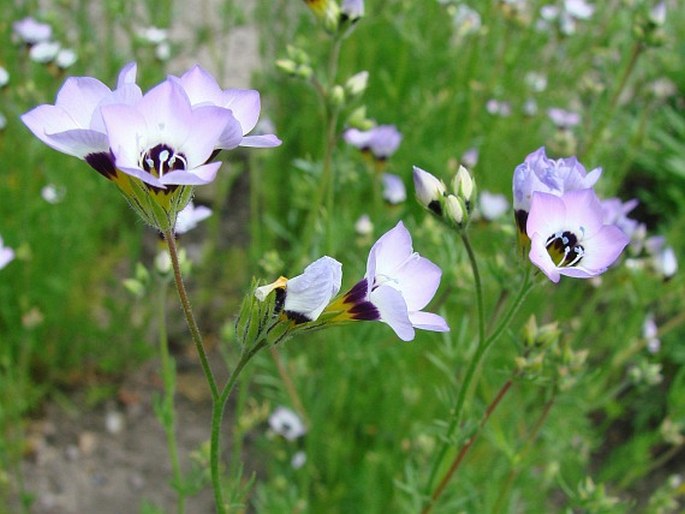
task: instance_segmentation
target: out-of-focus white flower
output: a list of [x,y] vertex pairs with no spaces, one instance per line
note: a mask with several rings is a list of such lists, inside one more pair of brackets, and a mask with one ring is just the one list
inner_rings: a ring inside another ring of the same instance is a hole
[[454,11],[453,18],[453,25],[455,29],[455,34],[457,38],[461,38],[479,31],[482,25],[481,17],[479,13],[468,6],[464,4],[459,4]]
[[406,200],[406,188],[401,178],[395,174],[385,173],[382,175],[383,191],[383,198],[392,205],[400,204]]
[[75,50],[69,48],[65,48],[60,50],[55,57],[55,63],[59,68],[64,69],[71,67],[77,60],[78,58]]
[[362,214],[355,223],[355,230],[358,235],[363,236],[371,234],[373,231],[374,226],[368,214]]
[[139,29],[137,33],[139,37],[149,43],[156,45],[168,40],[168,30],[154,26],[150,26],[145,28]]
[[155,56],[161,61],[168,61],[171,56],[171,47],[167,41],[161,43],[156,47],[155,52]]
[[658,338],[658,328],[655,321],[653,313],[648,313],[644,321],[642,329],[642,335],[646,342],[646,346],[648,351],[653,354],[659,351],[661,344],[660,340]]
[[577,19],[584,20],[589,19],[594,13],[595,7],[588,3],[584,0],[564,0],[564,8],[566,13],[573,17]]
[[481,192],[478,207],[480,213],[484,219],[491,221],[500,217],[509,210],[509,203],[505,196],[501,194],[495,194],[485,190]]
[[7,120],[5,116],[1,113],[0,114],[0,130],[4,130],[5,129],[7,124]]
[[272,431],[290,441],[295,440],[305,435],[307,430],[301,418],[292,410],[286,407],[278,406],[270,416],[268,420],[269,425]]
[[292,456],[291,461],[291,465],[293,469],[299,469],[303,467],[306,463],[307,459],[306,453],[303,451],[298,451]]
[[13,23],[13,29],[15,36],[25,43],[31,45],[47,41],[52,37],[52,29],[50,25],[39,22],[30,16],[18,21]]
[[0,88],[3,87],[8,84],[9,80],[10,77],[8,72],[4,67],[0,66]]
[[175,234],[183,234],[195,228],[198,224],[200,222],[211,216],[212,210],[205,206],[195,206],[191,200],[178,214],[175,227]]
[[651,264],[654,270],[665,279],[669,279],[674,276],[678,269],[677,257],[673,248],[666,245],[666,239],[662,236],[653,236],[645,240],[644,246],[651,259]]
[[10,262],[14,259],[15,253],[13,249],[8,247],[5,247],[1,236],[0,237],[0,269],[4,268]]
[[524,80],[526,84],[532,91],[537,93],[545,91],[547,87],[547,77],[543,73],[531,71],[527,73]]
[[550,119],[554,124],[556,126],[560,128],[570,128],[578,125],[581,121],[581,117],[579,113],[558,108],[550,108],[547,112]]
[[64,198],[66,192],[65,188],[58,186],[54,184],[48,184],[41,189],[41,195],[43,199],[47,202],[51,204],[57,204],[61,202]]
[[511,108],[509,103],[504,101],[500,101],[495,99],[490,99],[486,104],[486,109],[489,114],[493,115],[497,115],[503,117],[508,117],[511,113]]
[[39,42],[30,48],[29,55],[30,59],[35,62],[43,64],[48,63],[54,60],[61,48],[58,42],[51,41]]
[[663,26],[666,22],[667,10],[666,2],[662,1],[651,9],[649,18],[655,25],[659,26]]
[[471,147],[464,152],[461,157],[461,164],[467,168],[472,169],[476,166],[479,158],[479,152],[477,148]]
[[532,98],[530,98],[525,101],[523,108],[523,111],[525,115],[531,117],[536,115],[538,111],[538,106],[536,100]]

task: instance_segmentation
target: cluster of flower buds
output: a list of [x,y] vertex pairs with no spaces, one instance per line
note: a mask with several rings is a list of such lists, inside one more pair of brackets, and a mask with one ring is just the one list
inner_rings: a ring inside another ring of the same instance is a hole
[[633,28],[636,37],[647,47],[658,47],[663,45],[666,41],[666,34],[664,27],[667,17],[667,7],[665,1],[661,1],[649,10],[639,14]]
[[278,69],[288,75],[294,77],[309,80],[313,74],[313,70],[310,57],[306,51],[292,45],[287,45],[286,49],[287,57],[285,58],[276,60],[275,64]]
[[458,170],[451,182],[451,192],[448,192],[444,183],[433,175],[417,166],[413,166],[413,175],[417,200],[421,205],[447,224],[459,230],[464,229],[470,221],[476,195],[475,191],[476,187],[474,178],[465,167],[460,165]]
[[173,231],[178,213],[189,203],[194,186],[210,183],[214,179],[222,163],[213,160],[219,152],[240,146],[265,148],[278,146],[280,141],[274,134],[248,135],[256,126],[260,112],[260,96],[256,90],[238,89],[222,89],[212,75],[198,65],[179,77],[171,76],[144,94],[136,83],[136,63],[129,63],[121,70],[116,88],[112,90],[97,79],[90,77],[69,77],[59,91],[54,105],[41,105],[24,114],[21,119],[34,135],[54,149],[84,160],[95,170],[116,184],[142,219],[162,232]]

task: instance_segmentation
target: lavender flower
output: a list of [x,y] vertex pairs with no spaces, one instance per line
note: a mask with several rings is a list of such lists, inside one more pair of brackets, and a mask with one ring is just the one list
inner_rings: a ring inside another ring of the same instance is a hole
[[642,330],[642,336],[646,343],[646,346],[649,352],[653,354],[658,352],[661,346],[661,342],[658,337],[658,329],[653,313],[648,313],[643,323]]
[[556,283],[562,275],[578,278],[591,278],[604,272],[618,257],[630,240],[617,226],[604,224],[601,204],[592,189],[568,191],[559,196],[543,192],[534,192],[526,228],[527,234],[531,241],[529,257],[533,263],[545,273],[549,279]]
[[195,206],[191,200],[178,214],[174,230],[176,234],[183,234],[197,227],[197,224],[209,217],[212,213],[211,209],[205,206]]
[[278,406],[269,417],[268,422],[270,427],[273,432],[283,437],[289,441],[293,441],[305,435],[307,431],[306,427],[300,417],[292,410],[286,407]]
[[340,8],[343,21],[345,20],[356,21],[364,15],[364,0],[343,0]]
[[33,17],[27,17],[13,23],[13,32],[21,41],[29,45],[33,45],[42,42],[48,41],[52,36],[52,29],[50,25],[36,21]]
[[559,108],[550,108],[547,112],[548,116],[555,126],[562,129],[570,128],[576,126],[580,123],[581,119],[580,115],[577,112],[569,111]]
[[376,160],[383,161],[390,157],[398,149],[402,136],[394,125],[380,125],[365,131],[354,128],[346,130],[343,135],[344,140],[349,144],[358,148],[364,152],[370,152]]
[[628,217],[627,214],[633,210],[638,204],[638,200],[634,199],[624,202],[618,198],[609,198],[601,201],[601,205],[603,214],[603,220],[604,224],[612,224],[617,226],[632,240],[634,235],[638,233],[638,229],[640,225],[638,221]]
[[441,274],[440,268],[427,259],[413,251],[411,236],[401,221],[396,226],[381,237],[372,247],[367,262],[366,276],[344,295],[336,300],[327,308],[327,312],[337,312],[336,320],[379,320],[389,325],[401,340],[409,341],[415,338],[415,328],[441,332],[448,331],[449,327],[443,318],[437,314],[421,311],[435,295],[440,282]]
[[501,217],[509,208],[509,203],[504,195],[491,193],[485,190],[481,192],[479,199],[478,208],[481,215],[486,220],[491,221]]

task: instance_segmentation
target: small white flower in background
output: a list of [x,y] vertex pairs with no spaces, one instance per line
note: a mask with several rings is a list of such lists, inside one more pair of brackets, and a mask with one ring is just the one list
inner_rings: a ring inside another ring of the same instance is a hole
[[543,73],[531,71],[526,74],[524,80],[527,85],[532,91],[537,93],[545,91],[547,87],[547,77]]
[[480,14],[465,4],[459,4],[454,11],[453,18],[453,25],[455,29],[455,34],[457,38],[462,38],[468,35],[478,32],[482,26],[482,22]]
[[30,59],[35,62],[42,64],[49,63],[55,59],[61,48],[59,42],[49,41],[38,43],[31,47],[29,54]]
[[532,98],[526,100],[523,106],[523,111],[524,115],[531,117],[536,115],[538,111],[538,106],[536,100]]
[[404,183],[400,177],[393,174],[385,173],[382,175],[383,191],[383,198],[391,204],[394,205],[404,202],[406,199],[406,189]]
[[36,21],[33,17],[27,17],[13,23],[13,31],[16,37],[23,42],[31,45],[49,40],[52,35],[52,29],[50,25]]
[[511,113],[511,108],[509,102],[499,101],[495,99],[490,99],[486,104],[486,110],[489,114],[493,115],[497,115],[503,117],[508,117]]
[[649,18],[654,24],[658,26],[662,26],[665,24],[667,15],[667,9],[666,2],[662,1],[651,9]]
[[75,50],[69,48],[65,48],[60,50],[55,57],[54,61],[57,66],[62,69],[66,69],[70,67],[75,64],[78,58]]
[[566,13],[573,17],[577,19],[585,20],[590,18],[594,13],[595,7],[588,3],[584,0],[564,0],[564,9]]
[[7,124],[7,120],[5,116],[1,113],[0,114],[0,130],[4,130],[5,129]]
[[0,66],[0,88],[3,87],[8,84],[10,76],[8,72],[4,67]]
[[658,336],[658,329],[653,314],[649,313],[645,318],[642,329],[642,335],[646,342],[646,346],[648,351],[653,354],[659,351],[661,343],[657,336]]
[[501,194],[495,194],[485,190],[481,192],[478,207],[479,212],[484,219],[491,221],[500,217],[509,211],[509,203],[505,196]]
[[175,227],[175,234],[183,234],[197,227],[198,223],[209,217],[212,213],[210,208],[203,206],[195,206],[191,200],[178,214]]
[[479,152],[477,148],[471,147],[464,152],[461,157],[461,164],[469,169],[473,169],[476,165],[478,161],[479,157]]
[[270,427],[273,432],[289,441],[293,441],[305,435],[307,430],[301,418],[292,410],[286,407],[278,406],[269,417],[268,422]]
[[54,205],[59,203],[63,200],[66,193],[65,188],[58,186],[54,184],[48,184],[41,189],[41,195],[44,200],[49,203]]
[[297,451],[292,457],[291,461],[291,465],[293,469],[298,469],[302,468],[305,464],[307,460],[306,453],[303,451]]
[[0,269],[4,268],[8,264],[14,259],[15,255],[14,250],[8,247],[5,247],[1,236],[0,239]]
[[652,236],[645,241],[645,249],[650,256],[653,269],[665,279],[669,279],[674,276],[678,269],[677,257],[673,248],[666,245],[666,239],[662,236]]
[[355,223],[355,230],[358,235],[363,236],[371,234],[373,231],[374,226],[368,214],[362,214]]
[[559,128],[570,128],[578,125],[581,121],[581,117],[579,113],[558,108],[549,108],[547,113],[551,121]]
[[138,30],[137,33],[139,37],[149,43],[156,45],[168,40],[168,31],[165,29],[153,26],[148,27],[144,28]]
[[162,61],[166,61],[170,59],[171,55],[171,47],[169,43],[165,41],[156,46],[155,53],[156,58]]

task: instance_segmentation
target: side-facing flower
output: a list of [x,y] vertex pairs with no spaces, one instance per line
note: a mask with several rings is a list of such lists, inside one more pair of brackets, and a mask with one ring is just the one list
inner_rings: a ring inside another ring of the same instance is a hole
[[601,204],[592,189],[566,191],[562,196],[537,191],[533,196],[526,227],[531,243],[529,258],[551,280],[556,283],[562,275],[578,278],[591,278],[604,272],[618,257],[630,240],[617,226],[604,224]]
[[420,204],[438,216],[442,216],[443,212],[442,204],[446,189],[443,182],[430,173],[417,166],[413,166],[413,178],[415,187],[416,197]]
[[268,422],[271,429],[274,433],[283,437],[289,441],[293,441],[305,435],[307,431],[305,424],[295,412],[287,407],[279,406],[274,411],[269,417]]
[[112,90],[100,81],[91,77],[69,77],[57,94],[55,105],[43,104],[22,115],[21,119],[33,134],[46,144],[57,151],[83,159],[97,171],[110,180],[116,180],[117,174],[100,108],[109,104],[125,104],[132,105],[142,97],[142,92],[135,83],[137,67],[135,63],[128,63],[120,72],[116,88]]
[[396,226],[381,237],[372,247],[367,262],[366,276],[325,310],[336,315],[335,320],[379,320],[389,325],[401,340],[408,341],[413,340],[415,336],[415,328],[441,332],[448,331],[449,327],[441,316],[422,310],[434,296],[440,282],[442,272],[438,266],[413,251],[411,236],[401,221]]
[[1,236],[0,239],[0,269],[4,268],[8,264],[14,259],[15,253],[13,249],[8,247],[5,247]]
[[406,200],[406,190],[403,180],[397,175],[388,173],[384,173],[381,178],[383,186],[383,198],[392,205],[400,204]]
[[[192,106],[211,105],[230,109],[240,125],[243,136],[237,146],[266,148],[281,145],[281,140],[273,134],[248,135],[257,125],[261,109],[260,95],[258,91],[250,89],[222,89],[212,75],[199,65],[196,65],[180,77],[171,76],[170,80],[177,80],[187,94]],[[236,146],[231,127],[226,131],[219,140],[217,149],[230,149]]]
[[380,161],[384,161],[390,157],[398,148],[402,138],[402,135],[394,125],[380,125],[364,131],[354,128],[346,130],[343,135],[344,140],[349,144],[358,148],[363,152],[370,152],[375,159]]
[[342,0],[341,11],[341,15],[342,21],[348,20],[352,22],[358,21],[364,14],[364,0]]
[[183,234],[195,228],[202,221],[209,217],[212,213],[211,209],[205,206],[195,206],[193,202],[191,201],[178,213],[174,230],[177,235]]
[[255,295],[258,300],[263,301],[274,290],[276,294],[276,310],[281,312],[284,317],[296,324],[301,324],[317,320],[332,299],[340,291],[342,276],[342,264],[329,256],[324,256],[307,266],[302,274],[290,279],[282,277],[270,284],[256,288]]

